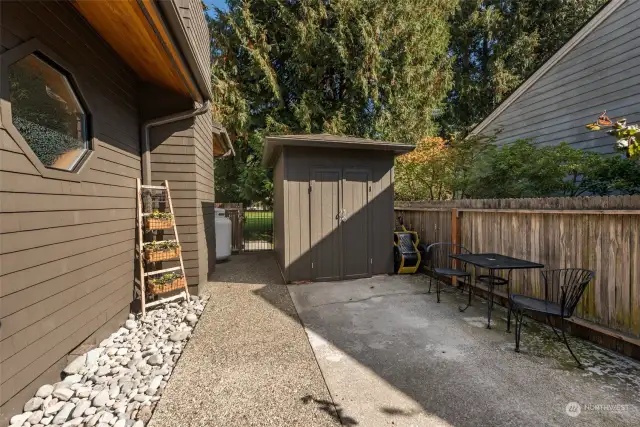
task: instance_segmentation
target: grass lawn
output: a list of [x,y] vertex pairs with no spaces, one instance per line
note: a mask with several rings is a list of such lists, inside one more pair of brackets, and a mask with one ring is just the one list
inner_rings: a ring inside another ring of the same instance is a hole
[[273,212],[267,211],[244,211],[244,226],[243,235],[245,240],[262,240],[271,242],[273,238]]

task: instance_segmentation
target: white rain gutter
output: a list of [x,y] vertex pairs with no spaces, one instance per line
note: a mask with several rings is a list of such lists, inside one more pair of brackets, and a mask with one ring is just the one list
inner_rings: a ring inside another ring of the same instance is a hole
[[152,127],[175,122],[195,117],[203,114],[209,111],[211,104],[208,99],[202,106],[194,110],[190,110],[153,119],[144,122],[142,126],[142,145],[143,149],[142,156],[142,177],[143,185],[151,185],[151,159],[149,135],[149,129]]

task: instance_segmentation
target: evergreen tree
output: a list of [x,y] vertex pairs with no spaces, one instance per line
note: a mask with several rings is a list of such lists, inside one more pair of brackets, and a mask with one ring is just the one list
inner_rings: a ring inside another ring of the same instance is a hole
[[444,134],[460,132],[463,136],[487,116],[544,62],[549,59],[607,0],[461,0],[450,21],[451,33],[450,51],[455,57],[453,68],[454,74],[454,84],[448,96],[446,112],[441,119]]
[[[437,131],[433,118],[451,84],[448,19],[456,4],[448,0],[398,0],[394,1],[364,0],[258,0],[250,1],[228,0],[228,11],[216,10],[217,16],[210,21],[212,40],[214,102],[216,118],[227,127],[239,148],[240,156],[220,166],[217,177],[218,193],[229,196],[263,198],[268,192],[269,178],[258,168],[262,136],[274,133],[313,133],[324,132],[382,139],[397,142],[414,143]],[[256,174],[260,175],[265,188],[256,190]]]

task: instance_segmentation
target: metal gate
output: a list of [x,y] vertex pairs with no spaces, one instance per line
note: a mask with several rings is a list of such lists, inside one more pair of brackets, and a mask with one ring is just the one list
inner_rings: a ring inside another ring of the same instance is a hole
[[273,250],[273,212],[264,210],[245,210],[243,216],[243,250],[247,252],[252,251],[256,251]]

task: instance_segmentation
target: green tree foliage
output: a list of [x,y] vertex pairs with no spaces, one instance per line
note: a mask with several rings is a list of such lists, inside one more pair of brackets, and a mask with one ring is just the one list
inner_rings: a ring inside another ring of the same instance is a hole
[[536,197],[622,194],[640,194],[640,163],[623,157],[603,155],[574,149],[565,143],[552,147],[536,145],[524,139],[503,147],[497,147],[489,143],[467,139],[460,143],[443,144],[425,143],[418,144],[417,153],[400,157],[397,162],[396,181],[396,198],[400,200],[414,200],[464,198],[513,198]]
[[447,107],[441,121],[445,134],[461,132],[462,136],[488,115],[546,60],[557,51],[607,0],[460,0],[458,8],[450,21],[451,34],[450,51],[456,57],[453,65],[454,83],[448,97]]
[[397,200],[445,200],[458,197],[464,197],[472,183],[473,177],[472,173],[478,161],[485,153],[493,147],[486,138],[476,137],[471,137],[457,141],[447,141],[438,137],[431,137],[423,140],[418,143],[415,150],[397,158],[395,166],[395,180],[394,191]]
[[[217,194],[226,197],[263,197],[269,194],[269,181],[259,166],[262,138],[266,134],[326,132],[412,143],[436,132],[432,114],[442,107],[441,103],[451,84],[448,19],[456,3],[446,0],[400,0],[389,2],[370,0],[345,0],[330,2],[319,0],[260,0],[250,1],[228,0],[228,11],[216,10],[217,16],[210,21],[213,63],[212,73],[216,119],[222,122],[234,138],[240,155],[216,175]],[[260,196],[242,191],[260,185]]]

